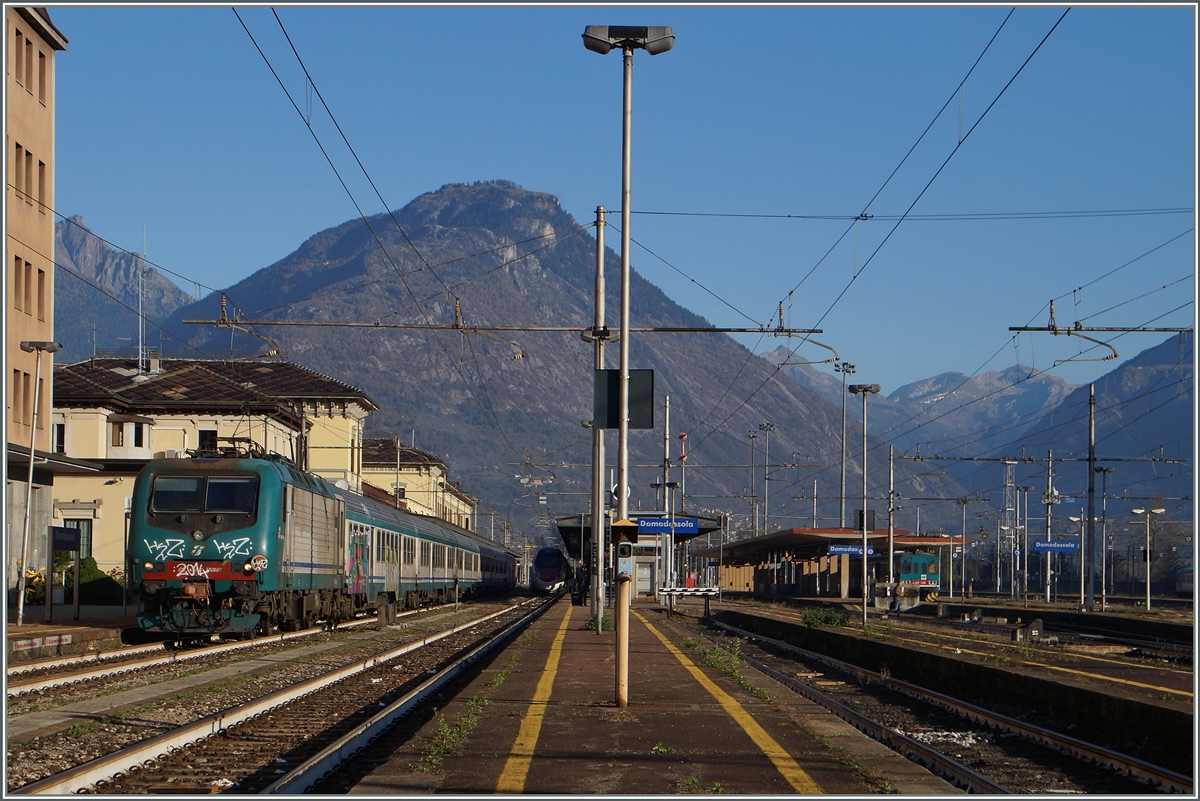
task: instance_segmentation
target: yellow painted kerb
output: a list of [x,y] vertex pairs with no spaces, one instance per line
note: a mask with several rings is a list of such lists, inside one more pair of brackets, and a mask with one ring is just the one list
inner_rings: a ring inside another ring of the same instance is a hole
[[651,625],[642,615],[632,612],[663,644],[739,725],[759,748],[772,762],[797,793],[821,794],[822,790],[775,739],[766,732],[738,701],[718,687],[711,679],[671,642]]
[[518,734],[497,784],[496,792],[504,794],[523,794],[527,775],[545,714],[547,703],[550,697],[573,607],[569,606],[550,649],[545,667],[537,685],[533,698],[522,721]]

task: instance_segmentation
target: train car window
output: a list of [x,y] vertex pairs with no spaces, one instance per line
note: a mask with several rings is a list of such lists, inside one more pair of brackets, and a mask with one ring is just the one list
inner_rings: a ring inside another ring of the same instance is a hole
[[937,574],[939,571],[939,566],[937,561],[931,561],[926,567],[927,574]]
[[431,543],[427,541],[422,541],[420,545],[420,567],[425,568],[431,566]]
[[410,537],[403,537],[403,564],[410,567],[414,565],[416,554],[416,541]]
[[196,476],[184,477],[156,476],[154,481],[151,502],[151,510],[161,512],[175,512],[194,511],[198,512],[202,510],[203,488],[204,482],[203,477]]

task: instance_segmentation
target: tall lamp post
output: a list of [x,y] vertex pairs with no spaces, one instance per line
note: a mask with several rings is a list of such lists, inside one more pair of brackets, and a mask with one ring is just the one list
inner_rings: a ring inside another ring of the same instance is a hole
[[841,443],[841,451],[840,460],[841,464],[839,528],[845,527],[845,500],[846,496],[845,477],[846,431],[846,376],[855,373],[855,366],[844,361],[834,366],[835,372],[841,373],[843,377]]
[[862,596],[863,600],[862,613],[862,621],[864,628],[867,624],[868,578],[868,544],[867,521],[867,395],[881,392],[881,386],[877,384],[856,384],[849,387],[849,391],[853,394],[861,394],[863,403],[863,458],[862,523]]
[[1165,508],[1154,508],[1150,509],[1140,508],[1136,508],[1131,511],[1136,515],[1140,515],[1145,514],[1146,523],[1145,546],[1146,582],[1146,608],[1148,612],[1151,607],[1151,561],[1150,538],[1150,525],[1151,515],[1161,514],[1165,512]]
[[[53,354],[62,348],[61,343],[50,341],[22,341],[19,346],[23,352],[35,352],[35,376],[30,438],[29,463],[22,541],[21,562],[18,577],[17,612],[17,625],[24,625],[24,616],[25,576],[28,569],[28,557],[31,522],[31,510],[35,456],[36,435],[41,392],[40,364],[43,352]],[[52,592],[51,582],[45,584],[47,594]],[[47,578],[49,578],[50,566],[48,565]]]
[[769,533],[768,523],[769,505],[769,434],[776,427],[771,423],[763,423],[759,425],[759,429],[764,432],[765,439],[764,446],[764,481],[763,485],[764,491],[763,532],[765,534]]
[[1107,484],[1108,475],[1115,471],[1115,467],[1096,467],[1095,472],[1101,473],[1102,477],[1101,547],[1102,562],[1101,567],[1101,607],[1102,611],[1108,610],[1107,599],[1107,562],[1108,544],[1106,506]]
[[[584,45],[588,50],[604,55],[614,48],[620,48],[623,54],[623,110],[621,262],[619,366],[619,396],[618,406],[619,424],[617,489],[619,521],[626,522],[628,515],[629,329],[631,178],[631,123],[633,50],[641,48],[652,56],[671,50],[675,38],[669,26],[586,26],[582,37]],[[627,707],[628,627],[622,625],[617,633],[616,702],[619,708]],[[620,583],[628,589],[628,581]],[[618,620],[627,618],[620,614]]]

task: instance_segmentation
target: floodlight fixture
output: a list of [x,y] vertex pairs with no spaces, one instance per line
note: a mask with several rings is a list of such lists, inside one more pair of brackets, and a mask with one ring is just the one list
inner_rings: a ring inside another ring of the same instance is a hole
[[675,38],[669,26],[587,26],[582,36],[586,49],[604,55],[614,48],[644,49],[650,55],[656,55],[672,49]]

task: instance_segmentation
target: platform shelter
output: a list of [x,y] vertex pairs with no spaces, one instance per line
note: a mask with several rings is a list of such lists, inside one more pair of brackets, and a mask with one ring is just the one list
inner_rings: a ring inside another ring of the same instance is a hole
[[[805,597],[861,598],[862,592],[862,531],[843,527],[824,528],[792,528],[692,552],[691,556],[719,561],[719,585],[724,591]],[[869,580],[886,582],[889,533],[886,528],[867,531]],[[952,547],[952,537],[943,534],[912,536],[905,529],[893,529],[892,544],[896,553]]]

